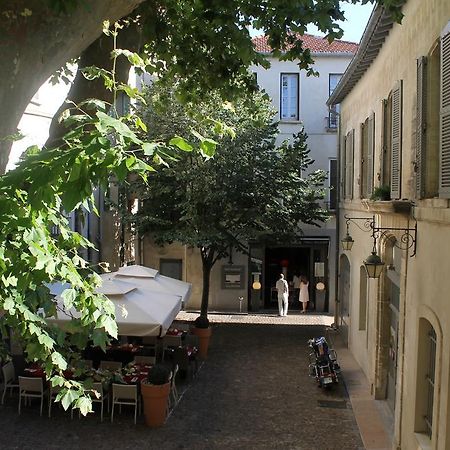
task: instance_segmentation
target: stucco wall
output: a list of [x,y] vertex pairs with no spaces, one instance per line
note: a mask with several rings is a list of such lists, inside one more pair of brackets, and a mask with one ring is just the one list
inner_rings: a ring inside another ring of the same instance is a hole
[[[428,364],[417,359],[419,318],[426,317],[434,327],[438,337],[437,354],[435,400],[433,415],[433,439],[428,444],[437,449],[450,448],[449,401],[450,307],[449,300],[450,284],[448,256],[450,252],[450,213],[448,200],[416,200],[413,188],[414,175],[413,171],[416,105],[416,60],[430,51],[450,18],[450,2],[446,0],[408,0],[404,8],[404,17],[402,25],[394,25],[377,57],[363,76],[341,104],[341,117],[342,135],[355,128],[355,145],[354,192],[359,193],[358,179],[360,175],[360,135],[359,126],[371,113],[375,111],[375,185],[379,184],[376,174],[380,171],[382,99],[386,99],[398,80],[403,80],[402,151],[402,175],[401,184],[402,198],[414,200],[417,206],[409,214],[403,215],[396,213],[387,206],[378,206],[372,202],[361,202],[359,198],[345,202],[345,213],[355,216],[378,214],[377,218],[384,227],[406,227],[414,225],[417,218],[417,255],[411,258],[403,251],[400,280],[400,312],[394,446],[404,449],[422,448],[427,443],[427,439],[415,433],[416,407],[416,390],[418,383],[425,383],[416,377],[418,365]],[[350,260],[352,281],[350,289],[351,323],[349,346],[371,383],[377,384],[379,374],[376,363],[382,352],[386,352],[387,348],[381,348],[377,337],[380,332],[379,304],[383,294],[379,291],[383,281],[370,281],[368,341],[356,325],[359,309],[359,267],[371,249],[370,237],[352,225],[351,234],[356,241],[352,251],[346,253]],[[380,245],[379,254],[384,257],[384,248]],[[341,233],[341,239],[346,232],[343,226]]]

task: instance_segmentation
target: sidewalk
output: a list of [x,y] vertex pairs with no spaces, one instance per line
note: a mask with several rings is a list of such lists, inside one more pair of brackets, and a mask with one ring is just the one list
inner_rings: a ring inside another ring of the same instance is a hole
[[338,355],[338,360],[342,370],[342,375],[350,400],[355,418],[366,450],[392,450],[392,439],[391,432],[387,427],[383,419],[383,415],[378,404],[380,402],[373,399],[370,393],[370,385],[365,375],[338,333],[331,332],[328,334]]

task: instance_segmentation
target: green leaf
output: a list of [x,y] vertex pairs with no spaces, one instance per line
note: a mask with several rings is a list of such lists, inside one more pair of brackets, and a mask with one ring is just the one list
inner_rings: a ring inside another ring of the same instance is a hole
[[51,356],[51,359],[53,363],[54,364],[61,370],[66,370],[67,368],[67,363],[63,357],[59,352],[53,352]]
[[100,328],[104,328],[107,333],[114,338],[117,338],[117,323],[109,316],[105,314],[103,314],[98,321],[97,327]]
[[[135,126],[142,129],[145,132],[147,132],[147,128],[146,124],[142,121],[140,117],[136,117],[135,122]],[[144,142],[143,147],[147,144],[145,143]]]
[[154,143],[149,143],[145,142],[142,144],[142,148],[143,150],[145,155],[149,156],[153,156],[153,155],[158,147],[158,144]]
[[207,138],[206,138],[201,142],[200,147],[201,151],[204,156],[209,157],[209,158],[214,156],[217,144],[217,142],[211,139]]
[[63,405],[64,410],[66,410],[71,406],[73,402],[79,398],[80,394],[80,393],[74,390],[68,389],[62,397],[61,401],[62,407]]
[[86,396],[83,396],[78,398],[75,404],[75,406],[79,409],[81,414],[85,417],[88,413],[92,412],[92,402],[90,398]]
[[184,138],[177,136],[176,136],[169,141],[169,145],[172,145],[177,147],[182,150],[188,152],[192,152],[193,148]]
[[77,291],[75,289],[71,288],[67,288],[61,293],[61,297],[64,303],[64,307],[68,310],[72,308],[73,304],[76,299],[77,295]]
[[100,111],[96,113],[97,118],[98,116],[99,121],[96,126],[99,131],[103,133],[107,133],[111,128],[115,130],[118,134],[127,138],[138,145],[143,144],[141,140],[137,138],[136,134],[123,122],[108,115]]

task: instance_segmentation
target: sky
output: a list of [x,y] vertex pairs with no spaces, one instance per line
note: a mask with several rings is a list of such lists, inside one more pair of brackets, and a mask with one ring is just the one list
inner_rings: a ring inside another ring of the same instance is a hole
[[[357,5],[345,3],[341,5],[347,19],[345,22],[341,22],[340,25],[344,31],[343,40],[354,42],[359,42],[364,31],[373,8],[373,3],[368,3],[364,5],[358,4]],[[319,32],[315,26],[310,25],[308,28],[308,33],[316,35],[324,35]]]

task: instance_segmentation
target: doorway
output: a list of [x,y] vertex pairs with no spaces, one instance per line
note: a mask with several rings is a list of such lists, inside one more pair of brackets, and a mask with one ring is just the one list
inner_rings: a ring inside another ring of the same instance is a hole
[[[289,309],[294,310],[300,310],[301,308],[298,299],[299,292],[294,286],[294,276],[298,277],[304,274],[310,281],[312,277],[311,268],[311,249],[303,247],[276,247],[272,248],[266,248],[265,255],[265,272],[264,293],[264,307],[267,309],[278,309],[277,292],[275,288],[276,281],[279,279],[280,273],[283,273],[289,285]],[[310,301],[309,309],[315,303],[311,293],[312,289],[310,283]]]

